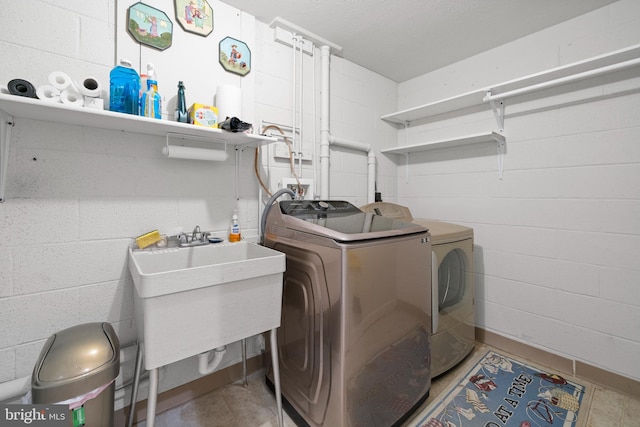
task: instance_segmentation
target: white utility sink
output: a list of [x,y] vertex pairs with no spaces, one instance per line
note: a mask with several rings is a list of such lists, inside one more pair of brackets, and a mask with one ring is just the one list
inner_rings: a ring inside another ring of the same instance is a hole
[[129,269],[135,285],[135,307],[138,338],[143,344],[145,369],[149,370],[276,328],[280,325],[282,286],[282,274],[285,269],[285,254],[253,243],[242,241],[235,243],[220,243],[201,246],[146,250],[129,249]]

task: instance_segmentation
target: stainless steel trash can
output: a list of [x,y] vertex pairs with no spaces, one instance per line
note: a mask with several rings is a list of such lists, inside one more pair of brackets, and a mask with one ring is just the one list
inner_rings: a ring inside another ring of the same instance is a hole
[[32,395],[34,404],[60,403],[69,404],[70,410],[69,417],[71,426],[114,426],[114,407],[115,379],[118,375],[120,366],[119,359],[120,348],[118,339],[112,326],[105,322],[78,325],[61,331],[51,336],[46,342],[35,365],[32,377]]

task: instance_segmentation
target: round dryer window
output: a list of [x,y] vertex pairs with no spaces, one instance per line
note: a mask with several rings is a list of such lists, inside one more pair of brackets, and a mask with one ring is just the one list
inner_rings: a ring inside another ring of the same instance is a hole
[[438,270],[439,311],[447,308],[452,307],[462,301],[465,293],[466,283],[466,258],[464,252],[460,249],[455,249],[447,254],[440,264]]

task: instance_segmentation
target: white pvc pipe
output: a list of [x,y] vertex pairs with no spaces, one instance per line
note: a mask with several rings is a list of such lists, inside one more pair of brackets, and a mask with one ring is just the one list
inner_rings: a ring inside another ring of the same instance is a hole
[[313,127],[312,137],[313,151],[313,157],[312,161],[313,171],[313,181],[314,185],[313,192],[313,198],[316,198],[318,196],[318,192],[317,188],[318,184],[317,178],[318,172],[318,164],[317,141],[316,132],[317,128],[316,121],[317,123],[316,114],[317,110],[316,101],[316,64],[315,45],[312,45],[312,84],[313,88],[312,93],[312,113],[313,121],[312,119]]
[[328,137],[330,144],[331,144],[355,150],[366,152],[368,157],[367,180],[367,203],[371,203],[375,202],[375,184],[376,162],[375,153],[371,145],[369,144],[346,140],[344,139],[335,137],[329,134]]
[[[223,357],[226,352],[226,346],[222,346],[210,351],[199,354],[199,373],[203,375],[207,375],[215,371],[221,362]],[[214,353],[213,357],[209,361],[209,357],[212,352]]]
[[26,394],[29,390],[31,386],[31,376],[27,376],[8,381],[1,384],[0,395],[0,402],[20,398]]
[[[297,90],[297,66],[296,68],[297,60],[297,50],[298,40],[297,35],[293,32],[292,39],[292,96],[291,100],[292,104],[292,114],[291,118],[292,122],[291,127],[292,127],[291,144],[291,151],[295,154],[296,144],[296,122]],[[292,158],[291,162],[295,161]]]
[[302,156],[303,124],[303,105],[304,97],[303,99],[304,87],[304,39],[302,36],[298,39],[300,54],[300,68],[299,91],[299,107],[298,120],[300,132],[298,146],[298,169],[297,174],[300,179],[302,176]]
[[329,198],[329,160],[330,156],[329,147],[329,85],[330,63],[330,47],[325,45],[321,47],[321,101],[320,124],[320,198],[325,200]]

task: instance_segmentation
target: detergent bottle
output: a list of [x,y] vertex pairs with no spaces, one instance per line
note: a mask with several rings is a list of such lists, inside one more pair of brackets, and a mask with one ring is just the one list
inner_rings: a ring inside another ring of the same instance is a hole
[[109,110],[117,112],[138,115],[138,101],[140,90],[140,77],[129,60],[121,59],[120,64],[113,68],[110,73],[110,95]]

